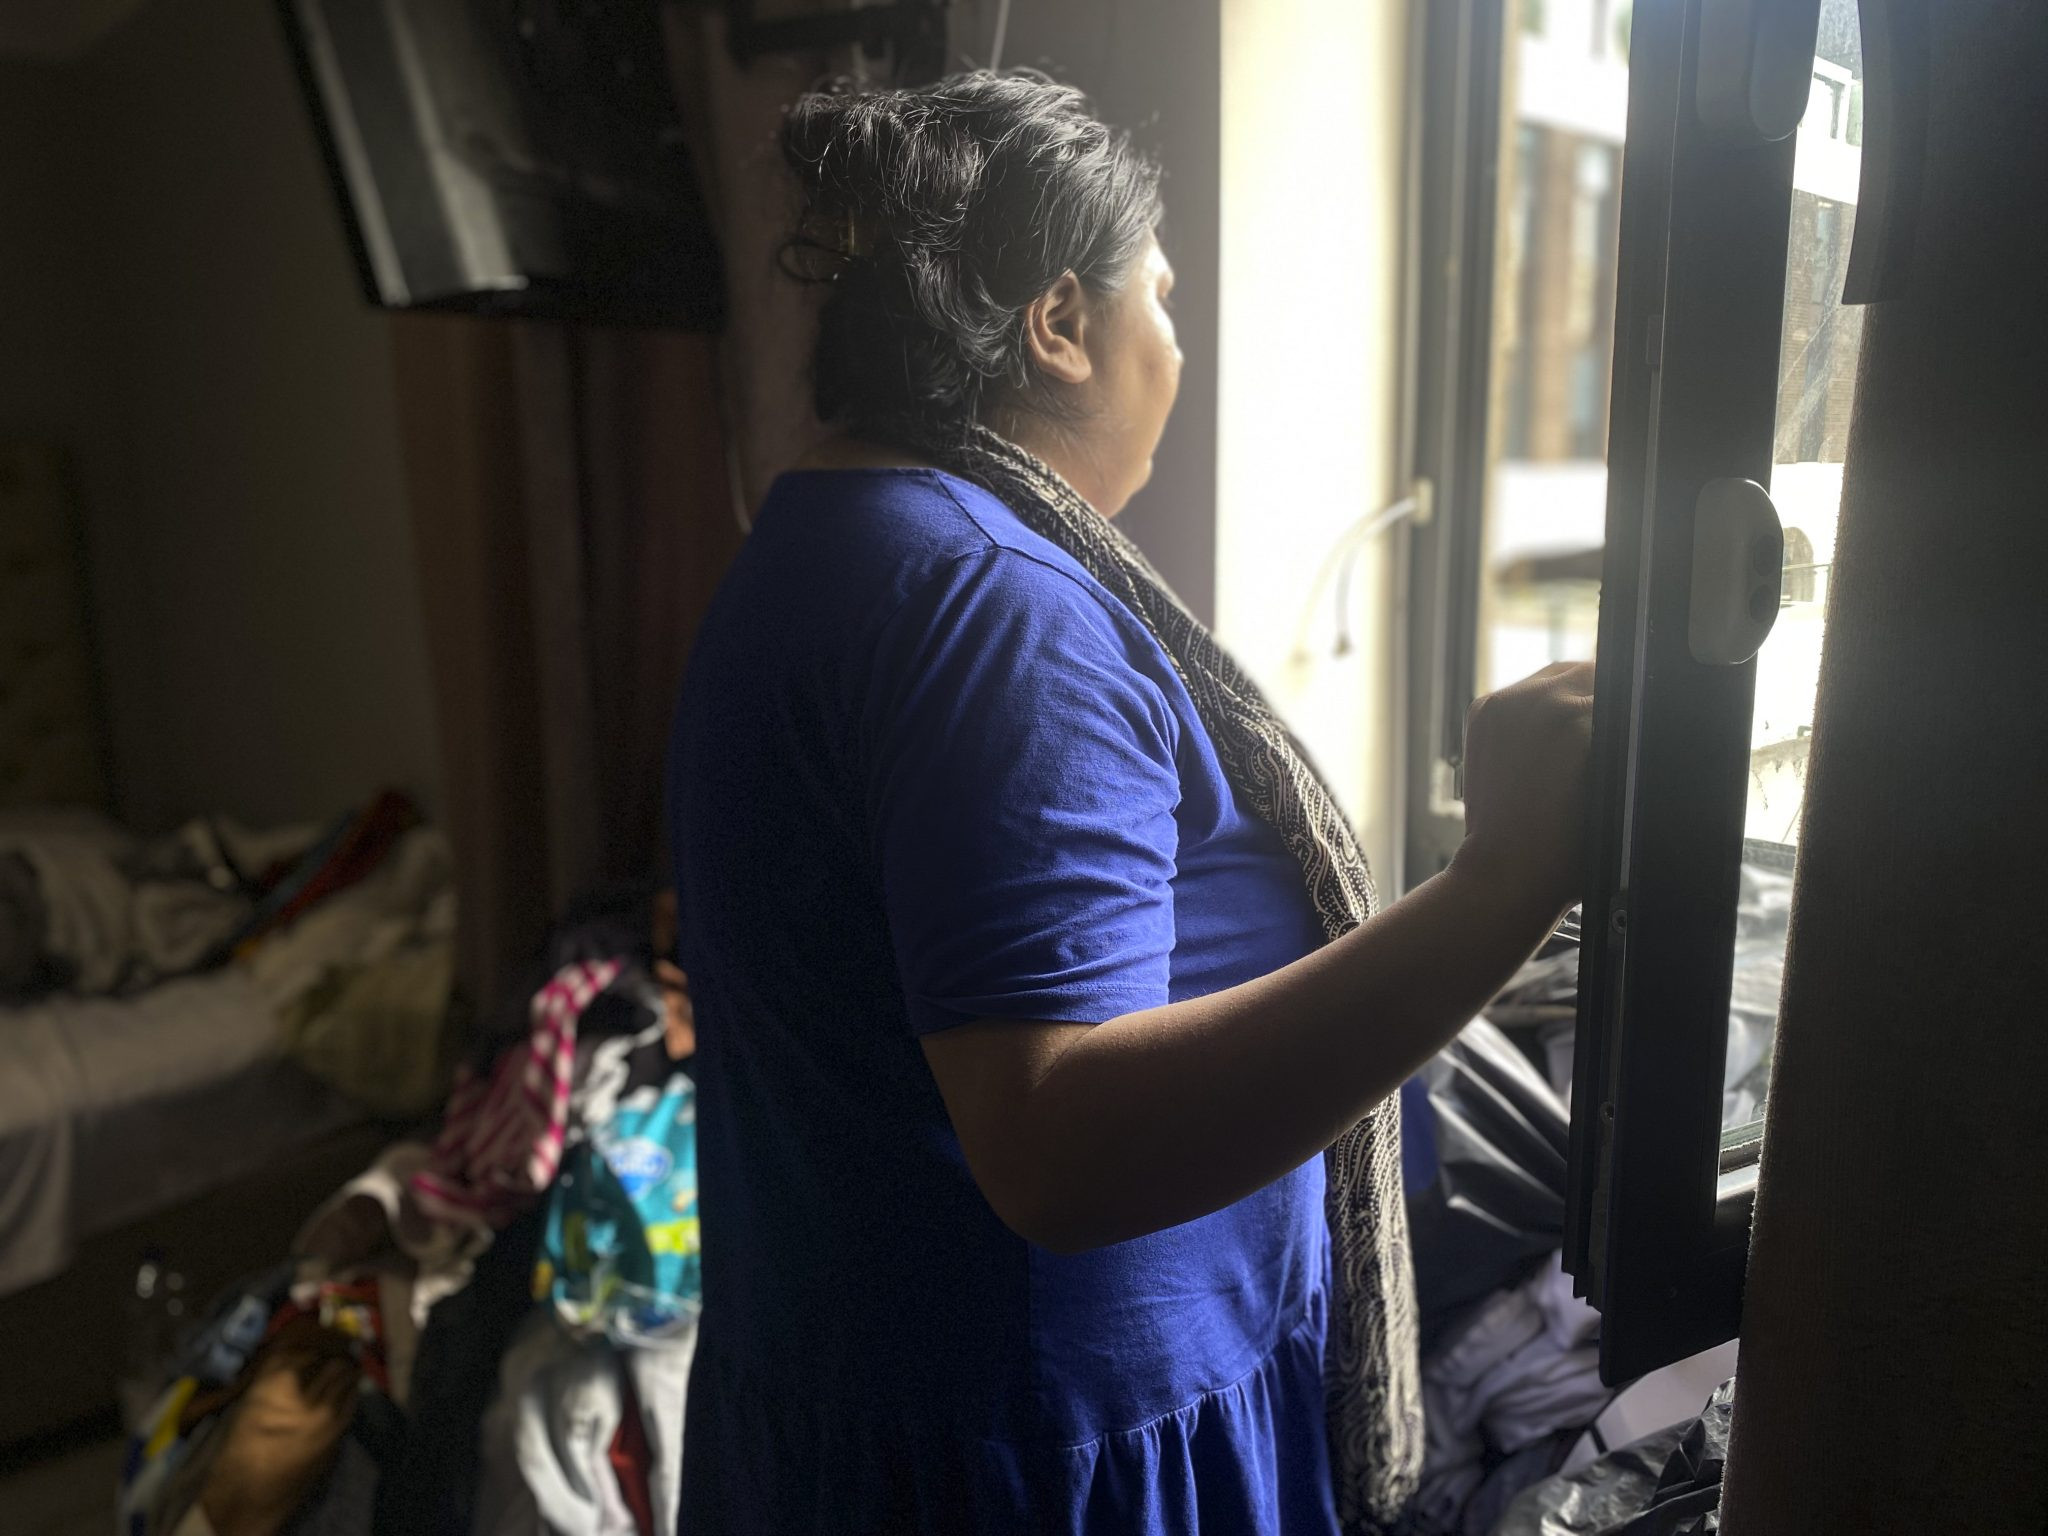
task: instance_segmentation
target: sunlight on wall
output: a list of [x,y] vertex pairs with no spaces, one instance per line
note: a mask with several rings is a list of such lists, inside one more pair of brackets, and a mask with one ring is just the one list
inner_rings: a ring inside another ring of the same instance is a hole
[[1350,574],[1347,654],[1333,655],[1339,630],[1334,581],[1311,606],[1319,570],[1346,531],[1405,492],[1394,483],[1405,6],[1342,0],[1224,0],[1220,388],[1218,470],[1217,628],[1304,740],[1361,830],[1377,869],[1389,869],[1394,830],[1391,551],[1401,547],[1399,530],[1366,544]]

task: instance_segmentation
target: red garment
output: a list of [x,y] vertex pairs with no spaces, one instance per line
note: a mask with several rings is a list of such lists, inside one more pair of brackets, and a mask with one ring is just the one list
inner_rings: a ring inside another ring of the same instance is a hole
[[[256,919],[235,941],[238,952],[245,952],[270,933],[287,926],[314,905],[368,877],[404,835],[421,824],[421,814],[410,799],[398,791],[385,790],[364,810],[350,817],[330,845],[317,848],[287,868],[268,874],[263,882],[268,893]],[[286,895],[280,889],[295,879],[300,883]]]
[[549,1187],[559,1166],[565,1140],[579,1018],[585,1009],[619,975],[623,962],[615,960],[567,965],[536,993],[531,1005],[532,1031],[529,1039],[503,1053],[487,1082],[465,1067],[458,1077],[427,1165],[412,1176],[409,1187],[422,1213],[434,1221],[500,1230]]
[[641,1409],[630,1371],[621,1368],[621,1417],[608,1452],[608,1458],[618,1480],[622,1498],[633,1518],[639,1536],[654,1536],[654,1521],[650,1482],[652,1453],[646,1434]]

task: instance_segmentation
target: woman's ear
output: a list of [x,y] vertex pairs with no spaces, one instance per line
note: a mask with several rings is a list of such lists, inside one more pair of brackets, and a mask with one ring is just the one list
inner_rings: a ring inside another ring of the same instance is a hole
[[1088,349],[1094,316],[1088,292],[1073,272],[1067,271],[1025,311],[1025,341],[1028,354],[1038,370],[1053,381],[1071,385],[1085,384],[1093,375],[1093,364]]

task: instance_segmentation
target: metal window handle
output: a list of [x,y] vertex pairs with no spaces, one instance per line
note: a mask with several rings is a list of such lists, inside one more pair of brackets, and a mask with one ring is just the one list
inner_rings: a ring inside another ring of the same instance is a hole
[[1769,634],[1780,609],[1785,541],[1779,517],[1767,492],[1752,480],[1725,478],[1709,482],[1700,492],[1695,511],[1688,640],[1693,659],[1709,665],[1737,665],[1755,656]]
[[1695,82],[1695,101],[1700,121],[1711,130],[1753,142],[1775,142],[1795,132],[1808,106],[1821,0],[1702,0]]

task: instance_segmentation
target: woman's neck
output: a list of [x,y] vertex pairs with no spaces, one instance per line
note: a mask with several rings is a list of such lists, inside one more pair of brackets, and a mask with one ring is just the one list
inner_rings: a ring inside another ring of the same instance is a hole
[[844,433],[835,433],[814,445],[800,456],[791,467],[798,470],[875,469],[932,469],[937,467],[919,456],[902,449],[872,442]]
[[1038,415],[1014,414],[997,428],[1012,442],[1053,469],[1100,514],[1113,518],[1120,507],[1108,505],[1109,488],[1094,455],[1076,434],[1065,431],[1057,423]]

